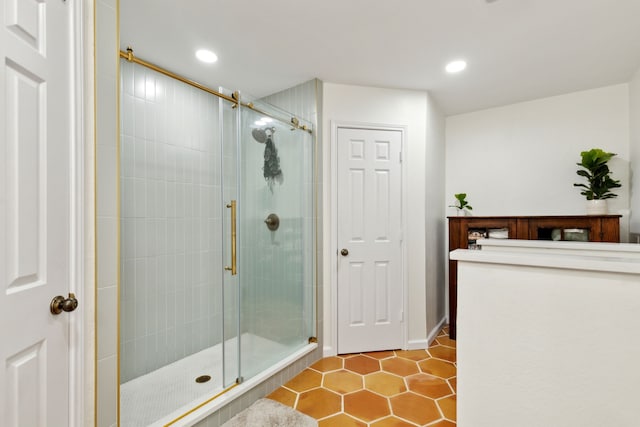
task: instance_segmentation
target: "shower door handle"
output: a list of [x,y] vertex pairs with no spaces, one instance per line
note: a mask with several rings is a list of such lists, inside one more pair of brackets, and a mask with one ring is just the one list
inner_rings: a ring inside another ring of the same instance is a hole
[[237,209],[237,204],[236,200],[231,200],[231,202],[225,206],[231,209],[231,266],[225,266],[224,269],[231,272],[232,276],[237,274],[237,253],[236,238],[237,234],[236,231]]

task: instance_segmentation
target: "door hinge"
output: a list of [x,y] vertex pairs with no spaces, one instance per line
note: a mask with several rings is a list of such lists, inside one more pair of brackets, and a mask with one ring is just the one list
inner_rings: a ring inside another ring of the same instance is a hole
[[402,163],[402,156],[403,158],[402,154],[402,151],[400,151],[399,154],[399,162]]
[[404,322],[404,312],[405,311],[401,310],[399,316],[399,318],[400,322]]

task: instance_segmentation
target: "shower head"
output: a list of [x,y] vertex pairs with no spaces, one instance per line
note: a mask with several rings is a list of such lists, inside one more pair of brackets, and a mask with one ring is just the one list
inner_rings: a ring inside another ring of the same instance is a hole
[[268,127],[266,128],[258,128],[252,129],[252,135],[255,140],[260,143],[265,143],[269,137],[273,135],[274,132],[275,134],[276,128],[274,127]]
[[252,135],[255,140],[260,143],[265,143],[267,139],[267,135],[264,129],[257,128],[252,130]]

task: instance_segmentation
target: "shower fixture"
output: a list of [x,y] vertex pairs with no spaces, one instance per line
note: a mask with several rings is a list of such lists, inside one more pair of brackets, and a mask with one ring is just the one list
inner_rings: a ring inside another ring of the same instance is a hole
[[265,144],[269,136],[267,132],[268,131],[269,131],[271,135],[275,132],[275,127],[270,127],[272,128],[258,128],[252,129],[252,135],[255,140],[259,143]]
[[268,215],[268,216],[264,221],[264,222],[267,226],[267,228],[271,231],[276,231],[279,227],[280,221],[278,215],[274,213],[272,213]]

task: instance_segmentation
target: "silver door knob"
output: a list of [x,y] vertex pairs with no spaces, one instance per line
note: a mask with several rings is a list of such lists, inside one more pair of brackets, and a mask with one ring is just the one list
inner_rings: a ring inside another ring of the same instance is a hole
[[75,297],[74,293],[69,293],[69,297],[65,298],[59,295],[53,298],[50,305],[50,310],[52,314],[57,315],[64,311],[65,312],[71,312],[75,310],[78,305],[78,301]]
[[345,248],[343,248],[340,252],[342,256],[347,256],[349,253],[349,251]]

